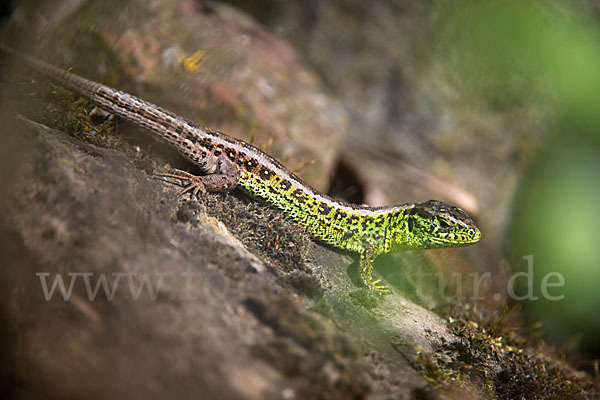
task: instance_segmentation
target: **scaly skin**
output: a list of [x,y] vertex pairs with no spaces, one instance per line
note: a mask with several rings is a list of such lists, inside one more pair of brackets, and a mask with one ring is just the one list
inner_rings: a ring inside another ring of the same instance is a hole
[[313,238],[336,247],[360,253],[360,275],[362,283],[377,294],[389,293],[389,289],[372,279],[373,261],[379,254],[394,251],[464,246],[478,241],[481,233],[474,223],[461,209],[433,200],[423,203],[374,208],[362,205],[355,205],[333,199],[316,190],[304,182],[275,159],[250,144],[196,124],[146,101],[93,81],[85,79],[27,56],[22,56],[0,46],[0,52],[13,55],[35,70],[82,94],[105,110],[152,132],[155,136],[172,146],[208,175],[197,176],[181,171],[163,176],[177,178],[188,185],[181,193],[190,192],[197,196],[202,190],[215,191],[228,191],[238,186],[254,197],[264,201],[281,210],[287,217],[301,225]]

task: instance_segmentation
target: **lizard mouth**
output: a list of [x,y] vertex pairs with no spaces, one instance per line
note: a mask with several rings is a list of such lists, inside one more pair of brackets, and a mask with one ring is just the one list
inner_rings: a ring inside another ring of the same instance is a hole
[[481,233],[479,229],[475,227],[471,227],[466,233],[445,235],[442,237],[430,237],[425,244],[425,248],[459,247],[477,243],[481,237]]
[[470,237],[472,238],[467,242],[470,243],[476,243],[480,240],[481,236],[481,232],[479,229],[475,228],[471,228]]
[[479,241],[481,237],[481,232],[478,228],[474,227],[471,227],[467,232],[466,234],[459,236],[460,238],[456,244],[459,246],[462,245],[466,245],[473,244],[479,242]]

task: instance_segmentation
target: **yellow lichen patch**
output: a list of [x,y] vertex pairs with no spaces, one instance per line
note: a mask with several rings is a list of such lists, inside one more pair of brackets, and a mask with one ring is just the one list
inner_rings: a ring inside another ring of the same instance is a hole
[[201,71],[205,58],[206,51],[202,50],[198,50],[189,57],[185,57],[182,55],[178,55],[178,63],[183,66],[184,69],[188,72],[194,73],[198,73]]

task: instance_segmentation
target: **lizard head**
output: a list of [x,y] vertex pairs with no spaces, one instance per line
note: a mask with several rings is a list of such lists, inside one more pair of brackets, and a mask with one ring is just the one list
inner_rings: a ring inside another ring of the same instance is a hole
[[430,200],[426,202],[415,204],[403,210],[396,226],[392,227],[391,244],[391,250],[414,249],[425,249],[463,246],[478,242],[482,234],[473,221],[463,210],[436,200]]

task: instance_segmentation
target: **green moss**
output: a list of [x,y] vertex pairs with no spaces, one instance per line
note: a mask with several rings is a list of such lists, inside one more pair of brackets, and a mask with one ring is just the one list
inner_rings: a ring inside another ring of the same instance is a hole
[[372,294],[369,290],[365,289],[361,289],[353,291],[349,294],[350,300],[356,305],[363,308],[368,309],[374,309],[379,305],[377,296]]
[[[581,399],[595,398],[599,393],[592,379],[571,369],[567,364],[561,361],[542,345],[530,346],[522,334],[512,329],[507,330],[506,321],[497,319],[486,324],[487,328],[470,319],[450,319],[449,327],[458,340],[442,345],[435,353],[418,352],[415,359],[425,379],[435,387],[448,388],[457,384],[479,385],[495,397],[501,399],[530,398],[558,398]],[[501,335],[504,330],[508,335]]]
[[[115,125],[109,117],[93,113],[94,106],[80,95],[60,85],[56,84],[41,74],[27,70],[15,74],[16,81],[10,89],[10,101],[16,110],[27,118],[63,132],[92,144],[104,147],[118,147],[124,143],[113,134]],[[50,33],[36,49],[34,56],[84,77],[93,79],[114,87],[121,87],[124,82],[132,82],[131,78],[125,71],[117,53],[95,29],[90,29],[90,24],[94,17],[93,15],[77,18],[70,24],[65,24],[64,29]],[[78,60],[74,65],[64,65],[65,58]],[[68,50],[60,43],[69,43]],[[15,66],[20,68],[19,62],[15,59]],[[102,70],[102,75],[98,76],[98,70]],[[71,57],[63,56],[71,53]]]
[[88,102],[80,96],[69,90],[57,85],[38,75],[34,75],[31,79],[21,81],[15,99],[20,106],[19,111],[27,118],[92,144],[104,147],[118,147],[121,143],[113,134],[114,125],[110,120],[94,117]]

